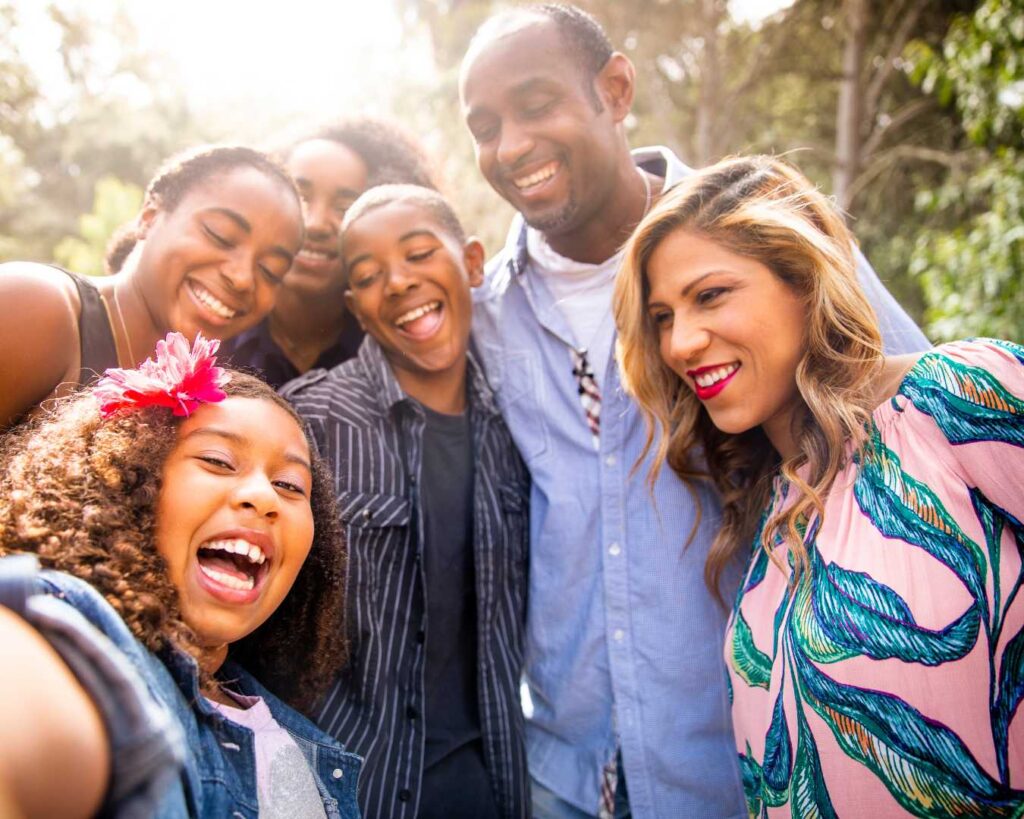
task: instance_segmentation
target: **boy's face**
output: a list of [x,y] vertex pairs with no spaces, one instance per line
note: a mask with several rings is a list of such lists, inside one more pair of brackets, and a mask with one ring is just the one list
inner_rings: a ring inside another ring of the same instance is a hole
[[414,202],[396,201],[371,210],[347,227],[344,237],[343,252],[348,273],[347,306],[366,332],[381,345],[401,385],[410,393],[407,383],[445,379],[463,370],[471,327],[472,304],[470,290],[482,281],[484,252],[479,242],[472,239],[461,245],[428,209]]

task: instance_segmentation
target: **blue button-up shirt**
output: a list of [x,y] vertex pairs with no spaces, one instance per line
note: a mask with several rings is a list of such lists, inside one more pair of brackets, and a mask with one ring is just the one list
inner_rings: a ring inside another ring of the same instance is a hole
[[[527,626],[526,676],[534,709],[526,727],[530,775],[559,796],[587,812],[597,813],[602,768],[620,747],[631,808],[634,817],[745,817],[731,725],[722,648],[727,613],[704,585],[703,567],[718,516],[717,502],[707,490],[698,491],[702,513],[695,529],[696,509],[691,491],[668,469],[663,469],[652,492],[646,483],[649,461],[634,468],[646,437],[638,407],[623,393],[614,357],[598,378],[602,396],[600,443],[596,449],[579,398],[569,350],[577,345],[567,321],[528,257],[525,226],[517,214],[505,248],[491,261],[475,307],[474,330],[502,411],[531,473],[531,548]],[[890,352],[926,349],[927,342],[860,256],[859,273],[879,314]],[[673,185],[690,171],[665,148],[635,151],[635,162]],[[735,571],[722,585],[727,601],[739,575]]]

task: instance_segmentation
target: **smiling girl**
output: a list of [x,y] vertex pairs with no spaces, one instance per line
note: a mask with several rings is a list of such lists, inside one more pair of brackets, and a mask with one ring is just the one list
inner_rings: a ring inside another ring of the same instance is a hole
[[107,261],[115,276],[91,279],[41,264],[14,261],[0,267],[0,429],[13,423],[46,398],[86,382],[109,367],[135,367],[170,330],[192,339],[200,332],[211,338],[228,338],[258,323],[273,307],[277,289],[303,242],[301,202],[289,175],[260,152],[236,145],[199,148],[168,160],[149,184],[139,216],[123,230]]
[[724,641],[737,750],[750,816],[1019,816],[1024,800],[1024,719],[1016,712],[1024,694],[1024,598],[1018,593],[1024,579],[1024,348],[1009,342],[977,340],[947,344],[919,356],[884,357],[875,317],[855,277],[850,234],[828,200],[794,169],[772,158],[726,160],[689,178],[665,195],[632,236],[616,286],[615,309],[624,381],[647,415],[650,446],[686,481],[710,479],[723,498],[722,526],[707,560],[706,577],[715,591],[735,559],[747,566]]
[[0,643],[11,658],[0,683],[0,814],[89,816],[99,808],[121,816],[354,816],[358,761],[249,675],[298,708],[309,708],[345,659],[341,633],[344,555],[328,483],[293,410],[267,386],[250,376],[213,367],[216,343],[199,339],[190,354],[186,339],[175,334],[137,371],[112,371],[94,388],[64,402],[50,420],[35,419],[9,435],[4,443],[0,487],[0,569]]

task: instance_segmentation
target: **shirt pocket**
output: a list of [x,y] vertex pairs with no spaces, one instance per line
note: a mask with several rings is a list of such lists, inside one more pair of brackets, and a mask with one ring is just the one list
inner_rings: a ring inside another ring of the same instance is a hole
[[[415,548],[411,541],[413,504],[403,495],[381,492],[356,492],[341,492],[338,502],[348,553],[348,603],[350,610],[361,612],[377,611],[380,589],[392,578],[401,576]],[[370,623],[356,621],[355,628],[362,630],[372,628]]]

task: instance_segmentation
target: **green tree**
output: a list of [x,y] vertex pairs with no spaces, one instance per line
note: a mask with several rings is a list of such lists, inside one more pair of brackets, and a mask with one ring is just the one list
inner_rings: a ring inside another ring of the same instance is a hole
[[79,230],[79,216],[93,208],[97,180],[110,174],[130,184],[143,185],[166,156],[196,140],[197,128],[178,91],[171,86],[154,60],[140,51],[134,26],[124,12],[115,10],[108,18],[91,17],[82,4],[56,0],[45,5],[46,21],[58,43],[54,70],[45,72],[46,81],[25,53],[27,5],[0,1],[0,261],[18,258],[50,262],[57,242]]
[[67,236],[58,242],[53,252],[55,261],[70,270],[87,275],[103,275],[107,272],[104,264],[105,250],[112,235],[120,226],[135,216],[142,205],[143,191],[138,186],[126,183],[113,176],[105,176],[96,181],[93,210],[79,218],[79,235]]
[[916,43],[912,51],[914,79],[942,103],[955,109],[960,117],[965,150],[939,186],[918,192],[918,210],[930,218],[933,226],[916,236],[911,269],[922,283],[927,304],[926,317],[931,334],[939,341],[977,334],[1019,340],[1024,339],[1024,0],[986,0],[974,14],[956,18],[940,50]]

